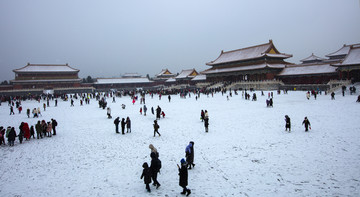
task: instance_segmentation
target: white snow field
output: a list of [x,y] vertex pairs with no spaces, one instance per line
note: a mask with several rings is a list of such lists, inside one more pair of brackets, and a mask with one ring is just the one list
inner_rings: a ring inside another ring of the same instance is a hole
[[[107,119],[106,110],[100,109],[96,100],[92,99],[90,105],[80,106],[79,100],[75,100],[75,106],[70,108],[70,103],[59,99],[58,106],[54,108],[54,101],[50,101],[50,105],[39,119],[26,117],[26,108],[42,107],[44,101],[23,101],[23,113],[9,116],[9,105],[3,102],[0,108],[1,127],[14,126],[18,134],[19,126],[23,120],[33,126],[38,120],[55,118],[58,122],[57,135],[50,138],[32,139],[21,144],[16,140],[14,147],[0,146],[0,196],[20,197],[67,196],[181,196],[182,188],[178,185],[179,181],[177,165],[185,155],[185,149],[190,141],[194,141],[195,168],[189,171],[188,187],[192,192],[190,196],[360,196],[360,103],[355,102],[358,94],[341,96],[340,92],[336,92],[336,100],[331,100],[329,95],[318,95],[317,99],[306,100],[306,91],[292,91],[278,95],[274,90],[274,108],[266,108],[267,90],[264,97],[257,91],[258,101],[244,100],[240,93],[227,98],[220,93],[208,97],[203,94],[197,101],[193,94],[185,99],[173,94],[169,103],[166,94],[161,99],[156,95],[152,98],[146,94],[147,116],[140,115],[139,110],[141,106],[138,100],[133,106],[129,97],[116,98],[116,103],[112,103],[112,98],[106,99],[112,110],[113,119]],[[161,173],[158,177],[161,186],[157,190],[151,184],[151,194],[146,191],[141,175],[143,162],[151,163],[149,144],[153,144],[158,149],[162,163]],[[132,121],[132,132],[124,135],[116,134],[113,122],[117,116],[125,119],[128,115]],[[159,121],[161,137],[153,137],[153,122],[155,118],[150,109],[159,105],[167,115]],[[200,112],[203,108],[209,111],[210,122],[208,134],[204,132],[204,124],[200,120]],[[292,133],[285,132],[285,114],[290,116],[292,124]],[[312,129],[308,132],[304,132],[303,120],[306,115],[310,121]],[[121,104],[126,104],[126,109],[121,109]]]

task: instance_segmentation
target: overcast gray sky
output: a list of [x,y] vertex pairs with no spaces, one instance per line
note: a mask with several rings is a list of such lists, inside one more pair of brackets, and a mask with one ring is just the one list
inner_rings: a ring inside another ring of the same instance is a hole
[[228,51],[265,43],[272,39],[279,52],[293,54],[293,58],[286,60],[295,63],[313,53],[322,57],[339,49],[344,44],[360,43],[360,0],[178,0],[132,0],[128,1],[112,0],[0,0],[0,62],[1,70],[0,81],[14,79],[13,69],[21,68],[29,62],[35,64],[67,64],[80,70],[79,76],[83,78],[89,76],[94,77],[118,77],[126,73],[136,73],[153,76],[158,73],[164,68],[168,68],[172,73],[179,73],[183,69],[195,68],[198,72],[209,68],[206,63],[217,58],[222,50]]

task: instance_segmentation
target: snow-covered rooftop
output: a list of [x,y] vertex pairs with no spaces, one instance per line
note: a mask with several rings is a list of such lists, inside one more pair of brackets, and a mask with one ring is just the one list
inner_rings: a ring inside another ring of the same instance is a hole
[[177,76],[174,78],[177,79],[192,78],[196,76],[197,74],[198,76],[198,74],[195,69],[190,69],[186,70],[182,70],[182,72]]
[[167,69],[163,69],[160,73],[155,76],[158,77],[169,77],[174,76],[176,75],[172,73]]
[[213,68],[206,70],[201,73],[205,74],[222,73],[231,72],[242,71],[251,70],[262,69],[267,67],[270,68],[285,68],[285,64],[272,64],[264,63],[262,64],[255,65],[241,66],[237,67],[219,68]]
[[209,65],[213,65],[231,62],[233,62],[252,59],[266,56],[271,57],[288,58],[293,56],[288,54],[279,53],[274,46],[271,40],[267,43],[255,46],[240,49],[226,52],[222,51],[219,57],[215,60],[205,64]]
[[190,81],[202,81],[206,80],[206,75],[202,74],[200,74],[196,76]]
[[344,45],[343,47],[336,51],[327,55],[326,56],[326,57],[339,56],[344,56],[348,54],[350,49],[350,46],[352,45]]
[[301,60],[300,61],[304,63],[312,61],[321,61],[325,59],[323,58],[321,58],[317,56],[312,53],[310,56]]
[[332,66],[329,64],[315,64],[313,65],[299,66],[295,66],[284,68],[281,73],[278,74],[278,76],[282,76],[301,75],[322,74],[335,73],[336,73],[336,67]]
[[356,65],[360,65],[360,46],[358,47],[351,47],[351,48],[348,54],[345,58],[343,62],[339,64],[336,64],[336,66],[341,66]]
[[145,77],[137,77],[135,78],[98,78],[96,82],[93,84],[120,84],[137,83],[151,83],[152,81]]
[[168,79],[164,82],[172,83],[170,82],[176,82],[176,79],[173,77]]
[[12,70],[17,73],[24,72],[79,72],[79,70],[71,67],[67,64],[60,65],[52,64],[27,64],[26,66],[18,69]]

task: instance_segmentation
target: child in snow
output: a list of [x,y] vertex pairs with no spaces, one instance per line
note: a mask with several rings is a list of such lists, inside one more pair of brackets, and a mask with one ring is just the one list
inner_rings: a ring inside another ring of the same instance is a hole
[[178,173],[179,177],[179,184],[183,189],[184,190],[180,193],[184,195],[185,193],[188,197],[190,195],[191,191],[191,190],[186,188],[186,187],[188,184],[188,173],[187,164],[185,160],[186,159],[181,159],[181,167],[178,166],[179,174]]
[[305,124],[305,132],[307,132],[309,127],[309,125],[311,130],[311,125],[308,119],[306,118],[308,117],[305,117],[303,122],[302,123],[304,126]]
[[144,168],[141,176],[140,179],[144,178],[144,184],[146,184],[146,188],[148,192],[151,192],[149,184],[151,183],[151,172],[149,167],[147,163],[146,162],[141,166]]

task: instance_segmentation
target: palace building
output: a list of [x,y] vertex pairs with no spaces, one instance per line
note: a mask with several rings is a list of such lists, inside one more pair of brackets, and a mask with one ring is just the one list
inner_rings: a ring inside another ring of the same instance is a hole
[[249,47],[226,52],[222,51],[221,52],[218,58],[205,64],[212,67],[200,73],[207,75],[206,76],[206,80],[211,82],[230,81],[242,81],[271,80],[275,79],[275,76],[281,72],[286,66],[292,64],[283,60],[292,57],[292,55],[278,52],[271,39],[269,42],[264,44]]
[[81,86],[81,80],[78,76],[79,70],[71,67],[67,64],[58,65],[52,64],[31,64],[29,63],[24,67],[12,71],[15,73],[15,79],[10,81],[14,89],[43,89],[66,88],[72,88]]

